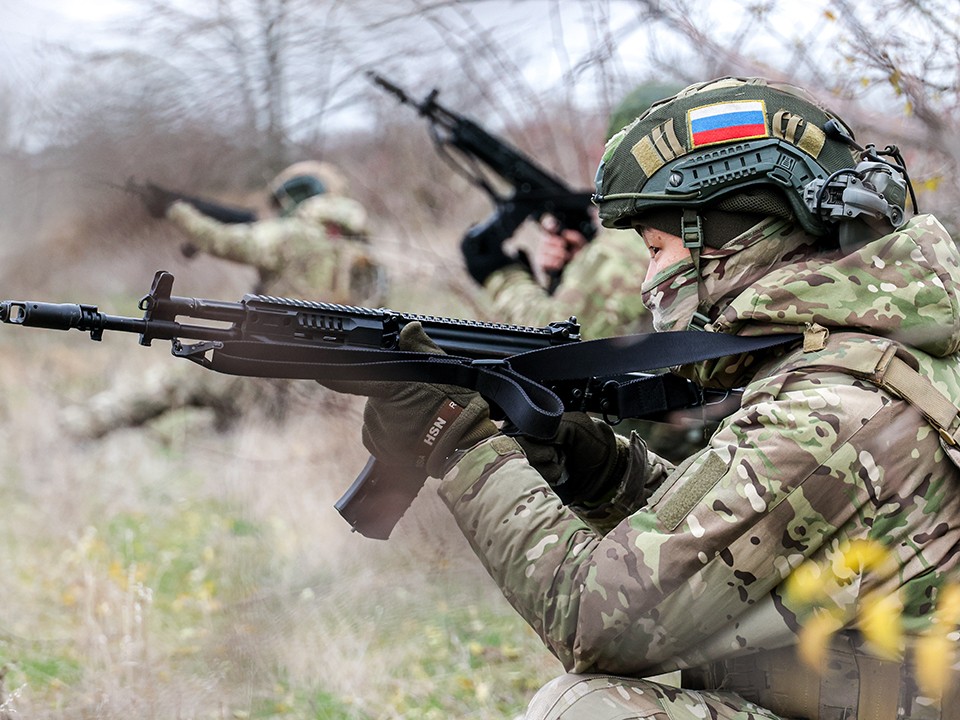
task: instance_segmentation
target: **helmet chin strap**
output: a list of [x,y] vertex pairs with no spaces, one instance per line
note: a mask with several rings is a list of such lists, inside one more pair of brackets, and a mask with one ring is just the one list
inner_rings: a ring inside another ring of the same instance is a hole
[[694,314],[686,330],[703,330],[706,325],[710,323],[710,318],[706,315],[707,301],[703,295],[704,287],[703,279],[700,270],[700,254],[704,245],[702,219],[698,210],[686,208],[682,210],[680,225],[683,244],[690,252],[697,274],[698,300],[698,311]]

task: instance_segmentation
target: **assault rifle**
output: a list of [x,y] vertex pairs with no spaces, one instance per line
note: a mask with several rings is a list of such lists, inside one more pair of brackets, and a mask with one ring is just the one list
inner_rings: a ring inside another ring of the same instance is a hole
[[130,177],[123,185],[107,182],[105,184],[136,196],[142,201],[150,214],[156,217],[162,216],[170,205],[179,200],[188,203],[205,215],[226,224],[241,224],[255,222],[258,215],[250,209],[224,205],[212,200],[191,195],[175,190],[171,190],[149,181],[140,184]]
[[[108,315],[92,305],[0,300],[0,322],[30,327],[89,332],[92,340],[101,340],[105,330],[139,334],[141,345],[149,346],[155,340],[171,340],[173,356],[188,359],[208,369],[232,375],[324,381],[382,380],[452,384],[477,390],[490,404],[493,418],[504,420],[511,432],[539,438],[552,438],[564,411],[592,412],[615,424],[621,418],[655,417],[667,410],[703,404],[702,389],[678,377],[637,372],[795,341],[798,336],[747,338],[700,332],[659,333],[581,342],[575,318],[537,328],[248,294],[239,303],[172,295],[173,275],[161,270],[155,274],[150,291],[139,302],[142,318]],[[425,481],[425,474],[386,471],[372,458],[335,507],[351,526],[366,537],[386,539]],[[397,350],[400,330],[410,322],[419,322],[445,355]],[[682,335],[699,337],[696,345],[684,344]]]
[[[593,239],[597,231],[591,213],[591,192],[575,190],[503,140],[489,133],[475,122],[444,107],[437,102],[438,90],[434,89],[419,103],[393,83],[370,70],[368,75],[374,83],[393,95],[402,103],[413,107],[429,121],[430,134],[441,156],[458,172],[489,195],[495,206],[494,212],[483,221],[470,228],[464,239],[465,246],[472,244],[476,252],[497,247],[510,238],[527,218],[537,221],[548,214],[556,218],[562,229],[577,229],[588,241]],[[513,189],[509,196],[499,193],[483,173],[484,168],[496,174]],[[466,161],[459,161],[448,150],[454,147]],[[552,282],[554,288],[559,277],[553,277]]]

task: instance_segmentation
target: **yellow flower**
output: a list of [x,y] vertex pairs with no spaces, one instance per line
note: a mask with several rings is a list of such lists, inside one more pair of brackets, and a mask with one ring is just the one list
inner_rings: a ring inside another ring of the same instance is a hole
[[914,181],[915,188],[919,191],[928,191],[933,192],[937,191],[943,179],[943,175],[933,175],[918,182]]
[[931,697],[940,698],[946,689],[951,676],[950,667],[956,660],[954,647],[955,643],[949,636],[954,633],[960,621],[960,585],[951,584],[941,588],[931,627],[917,641],[915,650],[916,658],[917,679],[921,690]]
[[883,545],[875,541],[867,539],[858,539],[850,542],[843,552],[844,566],[855,572],[862,572],[868,570],[877,570],[890,565],[891,556],[889,550]]
[[903,634],[901,619],[903,607],[897,594],[881,596],[876,592],[863,599],[858,617],[858,624],[864,636],[881,654],[894,658],[898,657],[902,648]]
[[799,636],[798,652],[802,660],[809,666],[819,672],[825,657],[831,635],[842,627],[842,622],[836,617],[826,612],[819,612],[804,623]]
[[960,624],[960,585],[950,584],[943,588],[937,601],[937,605],[935,613],[936,621],[945,625],[944,631],[949,631],[954,626]]
[[954,644],[943,632],[934,632],[923,636],[916,643],[915,654],[917,681],[922,692],[934,698],[940,698],[945,690],[951,675],[950,666],[954,660]]
[[821,568],[814,561],[806,561],[796,568],[786,581],[786,593],[790,599],[796,602],[808,604],[823,596],[825,585]]

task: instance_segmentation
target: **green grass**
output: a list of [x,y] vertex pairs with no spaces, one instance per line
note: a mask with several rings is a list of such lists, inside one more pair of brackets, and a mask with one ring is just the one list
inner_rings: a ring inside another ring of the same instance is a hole
[[[431,487],[423,491],[388,543],[354,535],[332,506],[368,458],[359,440],[362,400],[331,404],[308,393],[280,426],[255,407],[222,433],[203,411],[183,411],[138,429],[120,431],[97,441],[79,441],[65,434],[59,422],[63,408],[157,366],[174,362],[167,347],[141,348],[133,336],[111,336],[96,344],[78,333],[0,331],[0,431],[9,441],[0,445],[0,660],[6,671],[0,708],[36,720],[70,717],[103,720],[222,720],[226,718],[349,720],[442,719],[499,720],[518,716],[535,690],[561,669],[484,573]],[[416,281],[393,287],[404,308],[458,315],[457,304],[425,306]],[[110,297],[118,315],[128,303],[120,294]],[[233,299],[235,293],[210,290],[209,296]],[[79,301],[108,303],[78,292]]]
[[77,373],[97,371],[81,357],[55,353],[41,361],[49,372],[69,374],[60,380],[19,379],[5,370],[23,363],[0,348],[0,390],[7,403],[0,415],[0,432],[17,433],[20,442],[0,446],[0,493],[5,519],[0,536],[0,653],[7,707],[30,718],[88,717],[95,718],[313,718],[359,720],[514,717],[522,711],[533,691],[560,669],[485,576],[431,489],[425,490],[389,542],[370,541],[352,533],[331,506],[365,460],[354,415],[341,419],[305,410],[279,427],[256,416],[221,434],[191,415],[156,428],[123,431],[98,442],[78,442],[63,436],[56,423],[63,387],[79,388],[90,382]]

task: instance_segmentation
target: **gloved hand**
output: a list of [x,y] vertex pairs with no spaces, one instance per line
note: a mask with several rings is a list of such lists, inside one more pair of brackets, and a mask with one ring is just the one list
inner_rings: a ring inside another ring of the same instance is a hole
[[616,434],[610,425],[580,412],[570,412],[563,415],[556,435],[550,442],[524,437],[516,438],[524,451],[530,464],[539,471],[564,504],[598,501],[618,484],[628,464],[628,446],[618,441]]
[[[444,473],[447,459],[458,449],[466,449],[497,433],[498,429],[490,418],[488,405],[476,391],[449,385],[384,381],[340,381],[320,383],[334,391],[369,396],[364,411],[362,439],[367,450],[386,466],[423,468],[429,476],[439,477]],[[419,322],[411,322],[404,326],[399,337],[399,350],[442,353],[441,349],[427,336]]]

